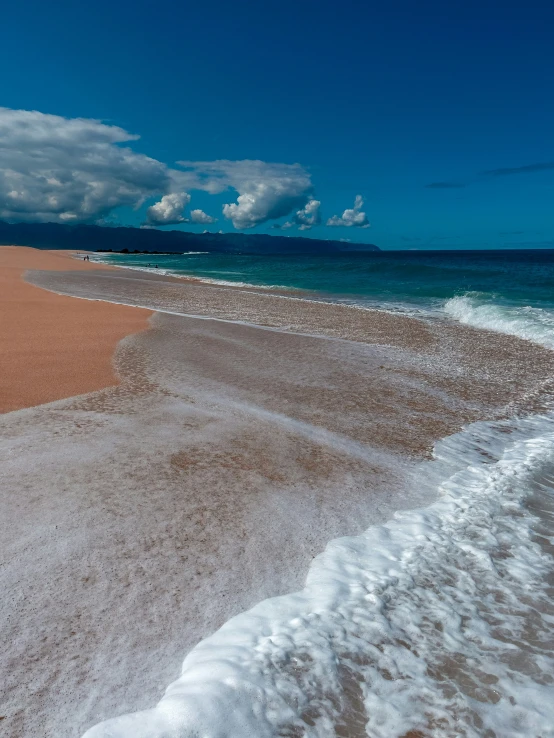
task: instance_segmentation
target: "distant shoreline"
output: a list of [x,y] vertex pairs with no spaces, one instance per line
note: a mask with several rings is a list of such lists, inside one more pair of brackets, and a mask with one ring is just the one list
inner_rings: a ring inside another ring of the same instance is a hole
[[336,240],[315,239],[298,236],[284,236],[247,233],[196,233],[174,230],[164,231],[156,229],[118,226],[74,225],[54,223],[7,223],[0,220],[0,244],[16,244],[49,249],[80,249],[93,251],[99,248],[153,250],[176,252],[191,250],[204,250],[217,252],[270,253],[311,253],[367,251],[379,251],[378,245],[362,244]]

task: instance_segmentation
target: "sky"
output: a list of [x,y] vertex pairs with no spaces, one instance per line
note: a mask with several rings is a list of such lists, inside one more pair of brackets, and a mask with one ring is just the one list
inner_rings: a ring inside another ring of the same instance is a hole
[[3,5],[0,44],[0,220],[119,224],[169,229],[259,232],[374,243],[383,248],[449,248],[554,247],[554,43],[554,2],[447,1],[335,2],[303,0],[161,2],[116,0],[88,2],[23,0]]

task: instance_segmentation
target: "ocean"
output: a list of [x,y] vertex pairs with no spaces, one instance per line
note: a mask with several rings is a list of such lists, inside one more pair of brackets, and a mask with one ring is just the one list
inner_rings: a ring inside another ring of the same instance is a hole
[[[554,735],[554,414],[549,408],[547,381],[539,413],[473,423],[434,445],[432,459],[422,462],[410,484],[434,489],[434,502],[421,509],[398,512],[387,523],[370,527],[362,534],[336,539],[314,558],[302,591],[266,600],[235,617],[193,649],[185,659],[182,672],[154,709],[109,720],[86,732],[86,738],[363,738],[547,738]],[[250,256],[190,253],[176,256],[100,255],[102,262],[190,277],[214,283],[279,290],[285,295],[413,315],[428,321],[451,321],[516,336],[554,349],[554,251],[436,252],[414,251],[327,256]]]
[[145,255],[100,254],[93,259],[133,268],[196,278],[209,283],[296,291],[301,290],[312,298],[356,305],[369,308],[448,317],[463,323],[513,334],[550,346],[554,329],[554,250],[501,250],[495,251],[412,251],[376,252],[313,256],[246,255],[199,253],[151,256]]

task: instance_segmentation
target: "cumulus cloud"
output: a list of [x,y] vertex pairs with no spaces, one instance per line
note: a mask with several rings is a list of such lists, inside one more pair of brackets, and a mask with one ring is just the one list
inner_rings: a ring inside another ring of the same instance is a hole
[[183,215],[184,209],[191,199],[189,193],[170,193],[162,197],[160,201],[149,207],[146,212],[146,225],[173,225],[189,221]]
[[138,136],[131,134],[119,127],[105,124],[96,120],[79,118],[71,119],[39,112],[0,108],[0,219],[22,221],[93,222],[105,217],[115,208],[123,205],[137,207],[149,196],[170,192],[173,188],[171,171],[162,163],[142,154],[137,153],[124,144],[137,140]]
[[355,227],[368,228],[370,225],[366,213],[361,210],[364,204],[364,201],[361,195],[356,195],[354,206],[352,209],[346,209],[340,217],[336,215],[327,220],[327,226],[338,226]]
[[191,222],[199,224],[211,224],[217,222],[217,218],[210,216],[200,209],[196,209],[191,211]]
[[306,230],[311,229],[312,226],[321,224],[321,217],[320,210],[321,202],[311,198],[302,209],[296,212],[294,220],[299,226],[299,230]]
[[230,188],[238,192],[237,201],[223,206],[223,216],[230,220],[236,229],[248,229],[269,221],[287,215],[297,208],[303,208],[313,189],[309,173],[299,164],[269,163],[257,160],[248,160],[238,161],[220,160],[211,162],[196,162],[184,161],[179,163],[185,170],[182,175],[188,177],[187,182],[195,182],[192,186],[213,193],[222,192]]
[[[88,222],[105,223],[120,206],[139,208],[150,197],[158,201],[148,208],[144,225],[157,226],[187,222],[183,212],[190,199],[188,192],[195,189],[214,194],[235,190],[236,200],[223,206],[223,215],[238,229],[247,229],[288,215],[291,223],[305,229],[319,223],[319,209],[312,197],[313,189],[309,173],[299,164],[266,163],[260,160],[196,162],[180,162],[176,169],[130,148],[139,137],[117,126],[86,118],[70,118],[38,112],[0,108],[0,220],[78,223]],[[194,223],[213,223],[216,219],[197,209],[189,216]]]

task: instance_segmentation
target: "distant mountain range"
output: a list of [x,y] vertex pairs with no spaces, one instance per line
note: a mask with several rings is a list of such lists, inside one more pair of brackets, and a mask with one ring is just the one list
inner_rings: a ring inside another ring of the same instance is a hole
[[0,221],[0,245],[21,245],[52,249],[109,250],[176,252],[194,251],[261,254],[266,253],[299,254],[343,252],[380,251],[376,245],[306,238],[294,236],[289,237],[260,234],[226,233],[207,233],[199,234],[176,230],[166,231],[128,227],[119,227],[88,225],[70,225],[51,223],[19,223],[13,224]]

